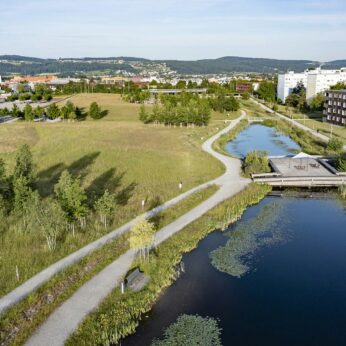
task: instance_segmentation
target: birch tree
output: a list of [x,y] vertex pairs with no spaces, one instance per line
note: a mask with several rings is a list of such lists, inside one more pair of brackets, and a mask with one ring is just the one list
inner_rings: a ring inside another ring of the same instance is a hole
[[140,259],[141,261],[146,259],[149,254],[150,248],[153,243],[154,239],[155,229],[154,224],[150,222],[143,218],[135,224],[131,230],[130,238],[129,240],[131,248],[139,251]]

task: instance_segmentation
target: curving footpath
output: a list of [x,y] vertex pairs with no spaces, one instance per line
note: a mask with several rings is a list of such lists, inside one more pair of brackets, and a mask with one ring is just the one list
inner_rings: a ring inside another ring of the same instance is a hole
[[[114,288],[118,286],[129,269],[135,257],[135,250],[129,250],[114,261],[82,286],[68,299],[50,315],[48,319],[42,324],[27,342],[26,345],[37,346],[49,345],[53,346],[62,345],[69,336],[78,326],[87,315],[98,306],[101,302]],[[202,146],[203,150],[210,154],[223,163],[226,168],[226,172],[220,177],[198,187],[192,190],[194,191],[216,183],[221,188],[211,197],[170,224],[158,231],[155,237],[154,246],[158,245],[198,218],[221,202],[231,197],[242,190],[246,186],[250,183],[249,179],[241,178],[240,173],[241,165],[240,160],[226,156],[216,152],[212,148],[212,143],[222,135],[226,133],[234,127],[241,120],[247,115],[243,111],[241,116],[224,129],[207,140]],[[192,193],[191,190],[183,197],[179,196],[180,200]],[[138,219],[135,219],[128,224],[127,229]],[[125,226],[122,227],[122,234],[125,230]],[[167,204],[173,205],[171,200]]]
[[[251,98],[252,101],[266,111],[276,115],[277,116],[282,119],[291,123],[307,132],[311,133],[311,134],[325,142],[327,142],[331,139],[329,137],[318,132],[300,123],[294,119],[289,118],[286,116],[280,113],[273,111],[272,109],[265,105],[259,102],[253,98]],[[342,149],[346,151],[346,145],[344,145]]]

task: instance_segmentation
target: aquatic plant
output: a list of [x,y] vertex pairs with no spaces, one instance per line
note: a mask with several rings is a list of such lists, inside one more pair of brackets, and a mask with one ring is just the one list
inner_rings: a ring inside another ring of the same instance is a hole
[[177,346],[182,345],[198,346],[202,345],[207,346],[222,346],[220,337],[221,331],[218,325],[218,321],[213,318],[207,317],[204,318],[198,315],[180,315],[175,323],[174,323],[167,328],[164,333],[164,338],[161,340],[154,340],[151,346],[170,346],[175,345]]
[[264,206],[256,217],[245,222],[239,223],[234,230],[226,233],[230,238],[225,245],[218,248],[210,253],[211,262],[214,267],[220,271],[239,278],[251,270],[252,260],[256,251],[266,246],[271,246],[284,240],[282,229],[285,223],[282,216],[282,200],[281,203],[274,203]]

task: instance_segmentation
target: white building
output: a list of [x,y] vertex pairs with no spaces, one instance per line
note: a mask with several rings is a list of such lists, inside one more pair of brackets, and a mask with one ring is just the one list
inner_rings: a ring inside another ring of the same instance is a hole
[[301,73],[294,73],[294,71],[290,71],[290,72],[283,74],[279,74],[278,77],[277,94],[277,98],[282,100],[284,102],[287,96],[291,94],[293,90],[299,83],[303,83],[304,86],[307,87],[307,72]]
[[340,82],[346,82],[346,68],[342,68],[339,70],[325,70],[319,69],[308,71],[307,86],[306,94],[307,102],[313,98],[317,93],[323,92],[327,90],[332,86]]
[[279,74],[278,77],[277,93],[277,97],[283,101],[285,101],[286,98],[299,83],[303,83],[306,88],[306,97],[308,103],[317,93],[323,92],[327,90],[332,86],[339,82],[346,82],[346,68],[342,68],[339,70],[323,70],[319,68],[317,69],[308,71],[308,70],[302,73],[295,73],[291,71],[285,74]]

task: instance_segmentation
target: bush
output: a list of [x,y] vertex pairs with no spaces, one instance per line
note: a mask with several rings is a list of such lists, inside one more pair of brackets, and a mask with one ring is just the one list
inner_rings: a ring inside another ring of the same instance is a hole
[[327,150],[335,152],[339,152],[342,151],[343,147],[343,141],[335,137],[332,137],[328,142],[327,146]]
[[100,119],[102,116],[101,108],[99,106],[96,102],[92,102],[89,108],[89,115],[92,119],[97,120],[95,119]]
[[245,158],[243,164],[244,173],[248,176],[252,174],[259,173],[265,173],[270,172],[269,162],[267,154],[267,152],[263,151],[256,151],[256,150],[248,153]]
[[341,154],[337,157],[336,164],[337,171],[338,170],[341,172],[346,172],[346,153],[343,153]]

